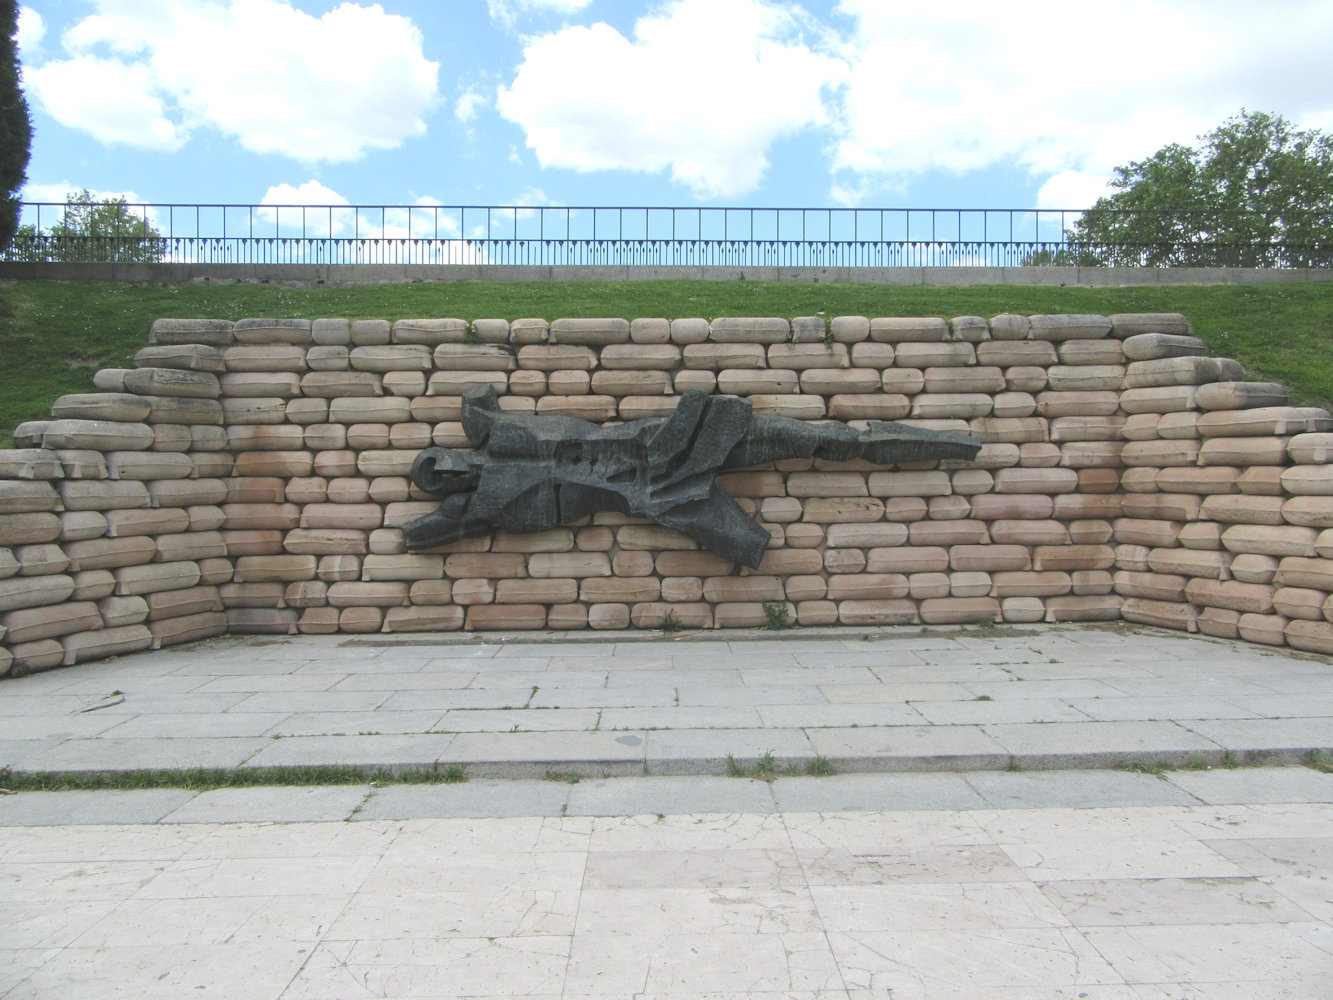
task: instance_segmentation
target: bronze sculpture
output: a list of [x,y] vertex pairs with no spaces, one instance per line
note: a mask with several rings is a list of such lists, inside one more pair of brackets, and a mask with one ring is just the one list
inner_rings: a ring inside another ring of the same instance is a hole
[[425,449],[414,462],[411,478],[422,490],[445,497],[437,510],[403,527],[408,549],[420,550],[486,534],[497,527],[512,533],[533,532],[571,523],[601,510],[643,516],[690,536],[720,556],[756,568],[771,536],[716,483],[717,473],[794,457],[842,461],[865,459],[879,466],[946,458],[974,458],[981,443],[968,435],[919,429],[891,422],[871,421],[869,431],[859,432],[844,425],[753,414],[749,399],[687,390],[672,415],[605,427],[572,417],[507,414],[489,385],[468,390],[462,404],[462,428],[477,450],[468,452],[436,447]]

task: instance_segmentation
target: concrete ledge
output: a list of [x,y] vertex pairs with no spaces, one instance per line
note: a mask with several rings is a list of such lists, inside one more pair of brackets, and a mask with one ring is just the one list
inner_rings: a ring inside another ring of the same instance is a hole
[[899,286],[956,286],[989,285],[1100,287],[1307,283],[1333,281],[1333,269],[1002,267],[742,267],[586,265],[244,264],[145,263],[42,263],[0,262],[0,280],[100,281],[151,284],[263,283],[301,286],[411,283],[701,280],[723,282],[740,281],[809,284],[853,284]]

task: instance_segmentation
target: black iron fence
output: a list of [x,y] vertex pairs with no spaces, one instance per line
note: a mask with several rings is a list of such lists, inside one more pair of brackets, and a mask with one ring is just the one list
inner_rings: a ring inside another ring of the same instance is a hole
[[92,214],[58,203],[23,203],[20,229],[0,260],[32,262],[171,262],[204,264],[591,265],[776,267],[1069,266],[1333,267],[1333,216],[1290,212],[1278,219],[1243,213],[1021,209],[704,208],[598,207],[113,204]]

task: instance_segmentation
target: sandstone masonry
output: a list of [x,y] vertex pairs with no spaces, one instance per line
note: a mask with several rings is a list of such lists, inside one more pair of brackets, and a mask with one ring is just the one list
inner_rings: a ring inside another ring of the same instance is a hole
[[[1333,654],[1333,418],[1323,409],[1289,406],[1282,386],[1245,381],[1236,362],[1210,357],[1179,314],[925,318],[819,318],[475,320],[158,320],[133,369],[99,371],[94,392],[59,398],[50,417],[16,428],[17,449],[0,452],[0,675],[23,673],[232,632],[290,634],[515,629],[715,628],[764,625],[766,604],[782,604],[799,624],[891,625],[990,622],[1130,621]],[[774,536],[762,565],[751,573],[699,548],[691,539],[648,521],[609,514],[534,535],[497,534],[424,553],[405,553],[400,526],[437,506],[407,478],[414,457],[425,446],[465,447],[460,395],[473,385],[492,384],[506,410],[607,422],[668,415],[685,388],[747,396],[757,412],[852,423],[883,419],[975,434],[985,443],[976,460],[885,468],[798,460],[720,476],[721,485]]]

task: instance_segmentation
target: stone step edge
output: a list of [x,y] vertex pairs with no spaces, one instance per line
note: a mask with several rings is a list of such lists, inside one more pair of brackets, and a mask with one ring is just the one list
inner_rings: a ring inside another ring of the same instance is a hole
[[[160,783],[144,787],[177,787],[169,779],[203,771],[210,775],[277,773],[284,776],[283,785],[298,784],[303,771],[313,778],[308,784],[347,783],[317,780],[319,773],[333,770],[358,772],[364,780],[426,772],[442,776],[438,783],[452,783],[442,777],[453,769],[462,769],[461,783],[469,779],[545,779],[684,776],[781,777],[820,777],[809,772],[817,757],[772,757],[771,772],[758,772],[761,759],[752,755],[714,758],[684,758],[643,761],[583,759],[504,761],[454,760],[303,765],[260,765],[231,768],[106,768],[46,770],[15,767],[6,770],[6,776],[51,780],[96,778],[112,783],[117,776],[141,775],[148,771],[160,777]],[[871,755],[819,758],[825,774],[849,774],[1002,771],[1121,770],[1135,771],[1228,769],[1242,767],[1305,765],[1315,756],[1333,756],[1333,746],[1301,747],[1196,750],[1156,750],[1067,752],[1047,754]],[[220,781],[218,787],[234,787]]]

